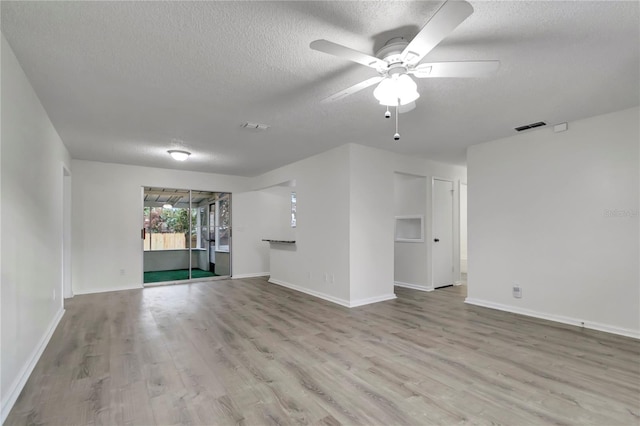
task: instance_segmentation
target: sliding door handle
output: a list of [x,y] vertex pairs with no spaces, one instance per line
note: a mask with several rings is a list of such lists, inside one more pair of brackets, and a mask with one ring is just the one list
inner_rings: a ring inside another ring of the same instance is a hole
[[143,228],[141,230],[141,239],[143,239],[144,240],[146,236],[146,230],[147,229]]

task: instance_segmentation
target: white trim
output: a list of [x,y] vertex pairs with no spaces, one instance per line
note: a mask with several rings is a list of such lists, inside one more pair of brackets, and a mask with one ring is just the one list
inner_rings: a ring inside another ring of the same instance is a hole
[[640,330],[636,330],[618,327],[595,322],[584,321],[575,318],[541,312],[492,302],[473,298],[466,298],[465,303],[478,306],[494,309],[537,318],[556,322],[585,328],[638,339],[640,339]]
[[390,300],[396,299],[398,297],[393,293],[389,294],[363,299],[356,300],[349,303],[351,308],[380,302]]
[[394,285],[397,286],[421,291],[428,292],[434,291],[434,288],[427,285],[423,285],[408,283],[404,282],[394,281]]
[[[458,233],[459,271],[459,275],[460,281],[456,281],[453,285],[459,285],[465,282],[461,280],[463,274],[462,267],[464,262],[464,273],[468,275],[468,187],[467,183],[459,179],[458,182],[458,224],[457,222]],[[461,208],[462,200],[462,189],[463,185],[466,189],[467,195],[466,204],[467,208],[465,214],[467,221],[467,236],[466,240],[467,249],[466,258],[462,258],[461,246],[462,240],[461,234],[462,212]]]
[[278,285],[297,291],[313,296],[347,307],[351,307],[349,301],[342,299],[323,293],[312,290],[289,283],[280,280],[269,278],[268,282],[274,284]]
[[[142,212],[141,222],[141,226],[140,233],[145,227],[144,211],[145,207],[144,205],[145,191],[145,187],[144,185],[140,187],[140,207],[139,212]],[[140,245],[140,254],[139,252],[140,260],[140,265],[142,265],[140,279],[141,286],[144,286],[144,255],[145,251],[144,246],[144,240],[145,239],[141,238]]]
[[208,277],[204,277],[180,280],[165,281],[145,283],[142,288],[150,288],[163,286],[174,285],[184,285],[201,283],[206,282],[213,282],[226,280],[230,278],[226,276],[212,276]]
[[110,292],[118,291],[129,290],[143,289],[144,287],[140,285],[136,286],[124,286],[108,288],[103,288],[87,290],[88,291],[82,290],[78,290],[74,291],[74,295],[79,295],[90,294]]
[[65,312],[65,309],[60,309],[53,319],[49,327],[32,353],[27,362],[22,368],[6,394],[2,397],[1,419],[0,424],[4,423],[8,415],[29,378],[63,316]]
[[72,273],[72,222],[71,217],[73,209],[72,198],[72,176],[70,168],[63,162],[61,162],[63,171],[62,184],[62,228],[62,257],[61,261],[62,269],[62,289],[61,291],[62,299],[68,299],[73,298]]
[[466,284],[466,282],[464,281],[455,281],[453,285],[456,286],[458,286]]
[[271,272],[262,272],[258,273],[240,274],[234,275],[230,278],[232,279],[240,279],[249,278],[262,277],[269,276]]
[[270,278],[267,282],[278,285],[316,297],[332,302],[345,307],[351,308],[388,300],[395,299],[397,295],[393,294],[383,295],[370,298],[357,300],[353,301],[349,301],[326,294],[305,288],[276,279]]

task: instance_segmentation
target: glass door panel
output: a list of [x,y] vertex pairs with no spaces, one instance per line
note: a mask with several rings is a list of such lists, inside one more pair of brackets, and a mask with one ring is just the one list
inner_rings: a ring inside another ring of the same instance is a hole
[[192,246],[192,279],[201,279],[216,276],[210,264],[209,259],[209,254],[210,250],[209,243],[209,204],[215,197],[216,193],[205,191],[192,191],[192,213],[193,217]]
[[144,277],[143,282],[147,284],[170,281],[190,280],[190,269],[191,257],[190,253],[191,243],[190,235],[192,226],[191,222],[190,191],[176,189],[144,187],[144,205],[143,209],[144,231],[143,255]]
[[214,271],[217,276],[227,277],[231,275],[231,209],[231,193],[217,193],[215,201],[209,204],[209,224],[210,246],[210,261]]

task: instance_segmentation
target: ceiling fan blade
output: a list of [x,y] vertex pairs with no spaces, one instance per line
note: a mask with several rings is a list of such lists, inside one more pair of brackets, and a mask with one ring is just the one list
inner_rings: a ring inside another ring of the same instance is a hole
[[410,73],[419,78],[462,78],[489,77],[495,74],[500,65],[500,61],[492,60],[486,61],[468,61],[452,62],[424,63],[419,65]]
[[385,78],[382,76],[377,76],[361,82],[353,86],[352,86],[322,100],[321,102],[324,103],[332,102],[338,100],[362,90],[375,84],[376,84]]
[[310,48],[314,50],[333,55],[345,59],[379,70],[385,70],[389,67],[387,63],[375,57],[323,39],[317,40],[310,43]]
[[421,30],[403,51],[401,56],[404,62],[411,64],[416,64],[457,27],[461,23],[469,16],[473,13],[473,8],[467,1],[446,1],[424,26]]

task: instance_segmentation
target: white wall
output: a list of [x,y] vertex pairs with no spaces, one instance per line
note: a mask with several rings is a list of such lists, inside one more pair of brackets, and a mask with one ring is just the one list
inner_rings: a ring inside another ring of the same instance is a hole
[[70,165],[69,155],[3,35],[1,47],[1,174],[1,251],[2,255],[0,292],[1,314],[0,390],[3,422],[63,313],[62,288],[63,165]]
[[[254,188],[264,188],[290,181],[296,181],[297,203],[297,224],[295,234],[296,246],[273,246],[270,250],[271,280],[276,283],[310,293],[343,304],[349,303],[349,170],[349,147],[346,145],[269,172],[254,179]],[[276,223],[279,219],[273,218],[273,224],[265,223],[265,235],[261,238],[280,238],[269,230],[277,233],[282,226]],[[263,194],[263,201],[270,199],[268,194]],[[269,208],[259,208],[265,211]]]
[[[455,181],[466,180],[465,168],[397,155],[389,152],[353,144],[349,144],[254,178],[254,187],[261,188],[287,181],[295,181],[298,198],[298,226],[295,231],[296,246],[272,246],[270,253],[271,281],[348,306],[354,306],[394,298],[394,171],[422,176],[423,182],[430,176],[446,177]],[[425,290],[431,288],[429,271],[431,246],[427,244],[422,259],[405,263],[409,274],[419,274]],[[430,212],[430,183],[418,203],[422,211]],[[282,210],[282,222],[288,221],[288,212],[278,207],[272,210]],[[457,251],[459,248],[458,227],[454,231]],[[426,218],[427,238],[430,234],[430,221]],[[455,256],[456,267],[459,274],[459,256]],[[271,229],[279,229],[276,218]],[[456,211],[455,224],[458,220],[456,200]]]
[[[429,239],[422,242],[394,242],[394,281],[399,285],[423,290],[431,287],[427,267],[427,248]],[[394,173],[394,189],[393,200],[395,216],[420,215],[426,220],[431,213],[427,214],[427,177],[398,173]]]
[[[569,123],[569,131],[556,134],[546,128],[471,147],[468,151],[469,259],[468,302],[560,321],[640,337],[639,215],[639,108],[626,110]],[[518,281],[524,294],[520,300],[512,298],[512,284]],[[610,211],[617,211],[617,217],[611,217]]]
[[262,206],[261,211],[263,219],[263,226],[264,238],[268,239],[287,240],[295,240],[296,234],[296,228],[291,228],[291,193],[296,191],[296,187],[277,185],[259,191]]
[[73,225],[72,229],[73,247],[73,289],[75,294],[91,293],[142,287],[143,260],[140,233],[142,226],[142,187],[146,186],[224,192],[232,192],[232,224],[234,228],[233,255],[233,273],[241,275],[256,272],[248,262],[235,262],[235,253],[249,252],[259,247],[260,230],[257,224],[259,212],[244,200],[250,195],[243,194],[248,188],[249,178],[233,176],[112,164],[79,160],[72,160],[73,178]]
[[232,225],[233,229],[232,250],[232,256],[233,278],[239,278],[265,275],[269,275],[269,248],[267,243],[260,241],[265,238],[264,228],[265,216],[269,214],[269,205],[263,201],[260,192],[254,191],[233,193],[232,198]]
[[389,152],[358,145],[349,144],[349,255],[350,283],[350,305],[355,306],[395,298],[394,289],[394,214],[393,208],[394,174],[389,162]]
[[[455,166],[416,157],[412,157],[390,154],[389,160],[394,172],[425,177],[427,182],[426,194],[425,223],[426,260],[410,259],[396,266],[405,270],[401,273],[414,277],[417,283],[407,282],[413,288],[429,291],[433,289],[433,285],[431,271],[433,242],[432,225],[432,179],[436,177],[454,181],[454,216],[453,220],[454,226],[454,260],[454,276],[460,276],[460,252],[459,207],[458,181],[467,182],[466,168],[461,166]],[[397,280],[399,284],[403,280]]]

